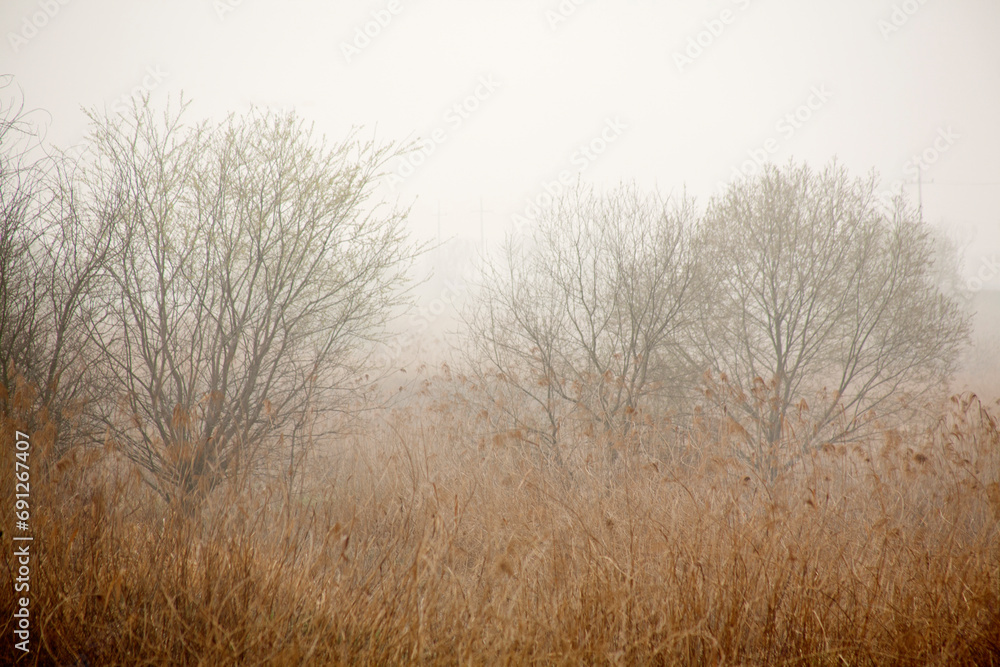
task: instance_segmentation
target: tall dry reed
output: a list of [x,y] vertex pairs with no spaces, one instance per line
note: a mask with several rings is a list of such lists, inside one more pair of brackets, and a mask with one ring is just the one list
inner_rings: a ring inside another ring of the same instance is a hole
[[[112,452],[74,450],[55,461],[43,416],[13,409],[0,424],[3,458],[0,492],[4,517],[12,515],[14,429],[32,427],[32,651],[19,664],[115,665],[162,664],[204,665],[385,664],[417,662],[431,664],[1000,664],[1000,436],[997,409],[965,395],[956,397],[925,425],[883,430],[865,442],[817,449],[772,483],[766,483],[711,438],[685,441],[688,457],[639,448],[613,459],[590,452],[587,441],[568,443],[575,453],[556,465],[516,438],[484,438],[481,417],[455,400],[427,400],[372,417],[353,436],[313,445],[307,476],[289,488],[284,481],[218,490],[195,515],[163,504]],[[12,644],[13,585],[6,580],[0,587],[3,660],[22,655]],[[12,544],[6,518],[2,542],[4,571],[13,578]]]

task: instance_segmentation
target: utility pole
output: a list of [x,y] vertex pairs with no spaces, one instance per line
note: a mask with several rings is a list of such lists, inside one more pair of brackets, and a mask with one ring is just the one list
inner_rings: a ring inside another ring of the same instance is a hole
[[484,252],[486,247],[485,237],[484,216],[485,211],[484,209],[483,198],[484,197],[480,196],[480,205],[479,209],[480,215],[480,227],[481,245]]
[[922,165],[918,163],[917,167],[918,169],[918,212],[919,218],[921,225],[923,222],[923,216],[922,193]]

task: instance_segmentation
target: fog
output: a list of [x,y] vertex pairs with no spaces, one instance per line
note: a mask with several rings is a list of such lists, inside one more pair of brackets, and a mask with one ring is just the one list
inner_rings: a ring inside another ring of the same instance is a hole
[[966,250],[966,277],[982,272],[982,288],[1000,288],[1000,275],[988,263],[1000,248],[1000,130],[999,5],[983,1],[853,0],[816,6],[787,1],[726,0],[722,2],[478,1],[401,0],[352,3],[209,0],[157,3],[8,0],[0,9],[3,42],[0,70],[13,74],[52,142],[69,146],[81,140],[87,126],[81,108],[124,109],[131,95],[147,91],[158,105],[182,93],[194,100],[193,117],[244,111],[251,105],[295,110],[334,138],[359,125],[382,140],[423,140],[426,157],[410,157],[418,166],[397,165],[400,176],[384,193],[413,206],[410,227],[420,237],[499,243],[513,222],[561,173],[606,185],[629,179],[670,192],[685,188],[703,201],[738,170],[753,171],[763,159],[783,163],[791,157],[819,166],[835,156],[856,174],[878,170],[887,188],[902,188],[916,200],[919,169],[925,218],[946,228]]
[[578,0],[486,2],[387,1],[347,3],[204,0],[162,4],[11,0],[0,7],[4,41],[0,70],[12,75],[47,142],[63,147],[79,146],[88,130],[84,109],[121,113],[143,94],[161,108],[183,96],[193,101],[190,118],[215,117],[256,107],[295,111],[334,141],[356,128],[380,141],[412,142],[415,151],[394,161],[380,196],[410,209],[407,225],[414,237],[442,245],[416,267],[418,310],[405,329],[440,335],[454,326],[455,305],[467,296],[475,256],[491,251],[576,180],[607,187],[628,180],[668,195],[687,193],[703,204],[735,179],[758,173],[765,162],[803,161],[819,168],[835,157],[855,174],[879,173],[884,198],[903,191],[961,251],[964,284],[972,293],[1000,289],[1000,129],[999,6],[989,2],[852,1],[814,7],[786,1],[727,0],[720,2],[618,3]]
[[474,662],[644,664],[912,663],[991,664],[997,654],[1000,513],[1000,4],[996,0],[678,1],[545,0],[199,1],[3,0],[0,15],[0,437],[5,444],[0,491],[17,516],[0,534],[13,585],[0,590],[0,608],[13,609],[15,649],[65,664],[373,664]]

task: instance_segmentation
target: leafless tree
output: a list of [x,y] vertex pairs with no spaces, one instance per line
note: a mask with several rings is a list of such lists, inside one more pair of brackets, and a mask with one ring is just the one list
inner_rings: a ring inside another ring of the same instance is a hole
[[182,109],[156,116],[147,103],[139,103],[126,116],[92,116],[91,161],[87,176],[90,217],[111,219],[115,231],[107,290],[96,294],[109,316],[90,331],[103,353],[104,384],[109,402],[102,416],[112,436],[166,499],[195,500],[222,480],[260,464],[277,441],[298,436],[311,418],[346,407],[370,343],[379,338],[388,308],[398,302],[407,266],[417,249],[406,241],[402,225],[406,213],[368,203],[386,162],[396,149],[351,137],[333,147],[315,139],[311,128],[293,115],[254,112],[216,124],[186,125]]
[[38,247],[37,239],[41,231],[35,223],[43,206],[44,191],[43,174],[31,152],[37,145],[38,138],[29,121],[22,98],[15,90],[12,78],[6,77],[0,89],[4,93],[0,110],[0,361],[2,365],[3,383],[9,391],[13,388],[16,374],[32,375],[41,362],[35,348],[40,339],[39,330],[40,323],[36,315],[42,295],[36,284],[42,277],[34,269],[33,252]]
[[680,344],[680,331],[689,324],[687,307],[695,286],[686,240],[693,209],[687,200],[672,205],[655,194],[642,194],[635,186],[623,186],[603,196],[581,185],[554,203],[525,238],[509,238],[501,261],[488,266],[477,303],[466,318],[470,335],[473,366],[481,368],[480,384],[487,389],[504,422],[496,424],[557,455],[561,430],[569,419],[580,419],[588,431],[596,426],[596,436],[622,435],[631,429],[640,410],[685,386],[686,353]]
[[771,477],[801,448],[848,439],[876,417],[898,412],[906,398],[944,387],[968,332],[968,318],[955,297],[944,294],[933,263],[935,249],[928,228],[901,199],[889,213],[876,202],[877,178],[853,179],[835,162],[818,174],[805,166],[767,167],[756,177],[731,185],[727,193],[709,204],[698,238],[698,258],[704,270],[714,277],[715,292],[701,302],[701,324],[693,340],[701,347],[705,365],[720,376],[710,381],[709,395],[724,406],[728,423],[741,437],[746,455]]
[[80,425],[83,405],[90,399],[89,362],[85,322],[91,315],[84,305],[108,258],[109,242],[106,228],[88,227],[79,219],[72,181],[74,161],[53,153],[43,143],[12,81],[7,79],[2,87],[11,94],[1,99],[0,124],[0,362],[3,368],[3,383],[10,391],[19,380],[26,381],[34,398],[31,413],[44,416],[36,426],[48,425],[56,429],[53,439],[59,451],[69,445],[61,435],[70,421]]

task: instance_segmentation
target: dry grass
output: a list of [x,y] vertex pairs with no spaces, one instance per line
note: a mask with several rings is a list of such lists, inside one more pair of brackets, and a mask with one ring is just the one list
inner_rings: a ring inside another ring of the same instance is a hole
[[[277,483],[247,492],[220,492],[197,518],[166,508],[128,471],[116,473],[110,453],[77,451],[56,462],[45,452],[52,430],[37,429],[31,461],[34,550],[31,580],[32,651],[23,664],[136,665],[479,663],[528,664],[1000,664],[1000,439],[996,410],[967,395],[953,399],[936,421],[906,431],[888,430],[868,442],[816,452],[773,485],[765,486],[710,441],[695,443],[695,454],[675,463],[652,452],[619,457],[613,465],[580,444],[566,466],[543,465],[514,439],[482,439],[475,417],[456,403],[403,409],[374,418],[362,434],[314,451],[310,476],[292,493]],[[39,416],[16,414],[3,420],[3,515],[11,517],[13,429]],[[3,657],[12,656],[13,585],[7,580],[0,589]],[[13,572],[11,536],[3,535],[4,571]]]

